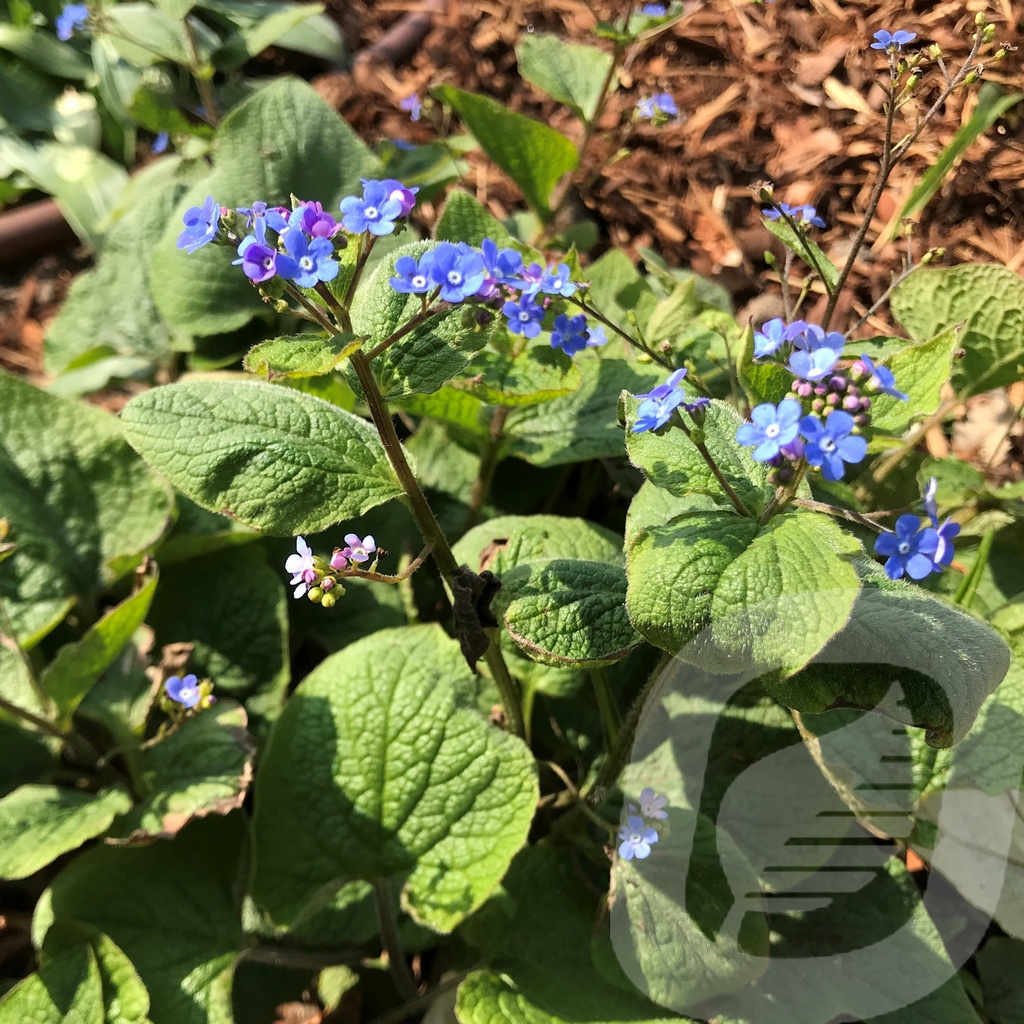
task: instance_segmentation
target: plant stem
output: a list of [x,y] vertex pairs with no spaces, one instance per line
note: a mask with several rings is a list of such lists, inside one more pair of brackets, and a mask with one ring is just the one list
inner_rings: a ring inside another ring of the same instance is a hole
[[492,416],[487,443],[479,466],[478,473],[473,485],[469,509],[464,528],[467,530],[476,524],[488,495],[500,457],[504,426],[510,410],[508,406],[498,406]]
[[470,972],[465,971],[441,981],[431,989],[406,1001],[400,1006],[373,1019],[369,1024],[399,1024],[429,1005],[437,997],[458,987]]
[[358,258],[355,270],[347,288],[343,304],[346,309],[350,308],[353,297],[369,256],[374,246],[377,236],[370,235]]
[[418,994],[418,986],[413,976],[398,937],[389,888],[385,881],[378,881],[373,884],[374,894],[381,940],[388,959],[388,967],[399,995],[405,1001],[413,1000]]
[[678,412],[674,413],[673,423],[681,428],[696,448],[738,513],[746,518],[753,518],[752,513],[726,479],[702,440],[696,440]]
[[210,79],[205,73],[205,69],[200,55],[194,30],[187,15],[181,19],[190,55],[189,69],[194,79],[204,108],[207,121],[215,126],[219,123],[220,117],[215,94]]
[[[454,590],[454,581],[459,568],[448,542],[408,463],[385,401],[378,388],[366,354],[361,352],[354,352],[350,359],[363,391],[366,402],[386,453],[406,496],[410,509],[425,540],[433,545],[431,554],[450,590]],[[511,731],[522,736],[522,723],[517,692],[499,648],[497,636],[493,636],[485,657],[501,696],[506,720]]]
[[831,291],[821,325],[827,332],[840,295],[852,271],[882,195],[892,169],[892,136],[896,104],[893,86],[889,85],[884,138],[878,173],[863,217],[853,240],[848,256],[836,282],[835,288]]
[[416,328],[424,324],[432,318],[451,308],[451,303],[442,303],[441,305],[422,311],[416,315],[390,336],[368,351],[367,357],[372,360],[381,354]]
[[655,668],[629,710],[615,745],[610,751],[593,782],[583,791],[582,796],[590,808],[597,808],[604,800],[608,792],[617,780],[630,756],[639,723],[648,700],[661,679],[665,668],[672,659],[671,655],[665,654]]
[[797,506],[853,522],[881,533],[888,532],[881,526],[874,519],[891,517],[894,513],[889,511],[863,514],[824,503],[806,499],[794,498],[792,503]]
[[607,749],[612,749],[617,741],[621,726],[618,712],[610,689],[607,670],[602,668],[595,668],[589,672],[606,741]]
[[101,755],[88,741],[73,731],[64,732],[55,724],[0,697],[0,709],[10,715],[29,723],[41,732],[67,743],[72,750],[84,761],[91,766],[97,766],[101,761]]
[[671,371],[677,369],[668,357],[648,347],[645,342],[633,337],[577,295],[573,295],[569,301],[574,304],[620,336],[631,346],[640,350],[646,354],[654,361]]
[[364,958],[362,952],[357,948],[335,951],[313,951],[261,945],[254,945],[243,949],[239,955],[239,960],[246,960],[280,967],[313,970],[320,970],[331,966],[359,964]]

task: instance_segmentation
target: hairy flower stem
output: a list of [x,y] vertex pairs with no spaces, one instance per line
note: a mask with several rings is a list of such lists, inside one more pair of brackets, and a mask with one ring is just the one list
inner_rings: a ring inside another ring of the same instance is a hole
[[758,518],[758,526],[765,525],[772,517],[781,512],[793,501],[800,484],[808,468],[808,464],[802,460],[798,465],[793,478],[789,484],[778,488]]
[[649,699],[662,678],[664,670],[672,659],[671,655],[665,654],[659,662],[630,708],[614,746],[610,751],[593,782],[583,791],[582,796],[588,806],[593,809],[599,807],[618,778],[630,757],[637,730],[645,707]]
[[187,15],[181,19],[189,53],[189,69],[196,84],[205,113],[205,118],[210,124],[217,126],[220,120],[220,115],[215,93],[210,80],[210,70],[204,67],[193,27]]
[[822,328],[827,331],[839,297],[850,275],[870,226],[891,172],[896,164],[909,149],[955,89],[961,85],[974,66],[974,62],[983,40],[983,30],[979,28],[975,35],[970,52],[957,74],[949,80],[940,95],[911,132],[894,147],[892,142],[894,118],[897,107],[895,85],[890,83],[887,93],[887,103],[884,141],[877,178],[847,258],[828,301],[821,323]]
[[510,410],[508,406],[498,406],[493,414],[489,429],[489,435],[472,490],[469,509],[465,523],[466,530],[474,526],[479,519],[482,508],[487,498],[500,457],[504,426]]
[[721,470],[715,462],[710,452],[702,440],[695,438],[677,411],[674,413],[673,424],[680,427],[697,450],[718,482],[724,492],[738,513],[748,519],[754,516],[727,480]]
[[388,961],[388,967],[399,995],[406,1002],[418,996],[418,987],[407,961],[398,936],[389,887],[385,881],[377,881],[373,885],[380,935]]
[[631,346],[638,349],[648,355],[652,360],[670,371],[674,371],[676,368],[668,357],[647,346],[645,342],[633,337],[577,295],[573,295],[569,301],[620,336]]
[[594,668],[589,673],[592,684],[606,742],[607,749],[612,749],[617,741],[621,727],[619,719],[619,714],[614,701],[609,683],[607,670],[602,668]]
[[881,533],[888,532],[875,521],[876,518],[889,518],[897,513],[890,511],[862,514],[825,503],[806,499],[794,498],[792,503],[797,506],[849,521]]
[[[431,553],[449,589],[453,589],[454,580],[459,568],[448,542],[410,467],[396,432],[390,412],[375,380],[366,354],[356,351],[350,358],[384,449],[406,496],[410,509],[425,540],[433,545]],[[493,636],[485,657],[500,693],[508,729],[522,736],[522,721],[515,684],[510,675],[499,648],[497,636]]]

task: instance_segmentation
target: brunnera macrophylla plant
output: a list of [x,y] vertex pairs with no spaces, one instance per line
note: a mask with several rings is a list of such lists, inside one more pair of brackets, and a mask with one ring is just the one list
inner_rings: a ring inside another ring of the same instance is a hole
[[[903,267],[890,306],[909,337],[863,338],[833,318],[853,263],[838,268],[815,240],[828,212],[758,189],[765,224],[785,249],[775,261],[784,316],[741,325],[717,288],[648,254],[645,275],[615,250],[592,259],[554,226],[572,172],[629,54],[681,16],[680,5],[651,4],[597,28],[606,50],[540,36],[521,48],[523,73],[580,117],[578,143],[485,98],[443,86],[401,107],[447,132],[453,114],[521,187],[531,214],[503,224],[467,192],[372,153],[302,84],[273,82],[225,116],[211,166],[183,166],[152,200],[150,295],[156,315],[192,336],[197,358],[180,378],[138,393],[117,418],[2,376],[0,485],[0,875],[39,897],[31,926],[39,968],[0,999],[0,1023],[81,1017],[175,1024],[269,1019],[283,1000],[353,1006],[380,1023],[413,1017],[451,997],[461,1024],[763,1019],[762,1006],[869,1019],[909,1006],[940,1021],[972,1020],[1000,943],[1024,941],[1017,838],[998,811],[1022,781],[1021,602],[997,560],[1019,543],[1020,486],[994,487],[969,466],[927,456],[918,442],[959,400],[1012,381],[1024,354],[1010,312],[1024,288],[1004,267]],[[873,978],[855,965],[826,992],[786,987],[783,960],[838,957],[892,932],[903,943],[889,960],[932,965],[923,989],[883,986],[890,1004],[865,1002]],[[957,953],[907,872],[910,848],[1006,933]],[[909,31],[877,32],[888,129],[880,182],[906,149],[894,127],[927,69]],[[878,840],[871,882],[808,911],[799,901],[867,831]],[[968,64],[952,73],[937,58],[939,101],[966,84],[993,33],[980,22]],[[656,131],[678,114],[673,99],[646,82],[634,118]],[[1003,857],[1005,900],[957,865]],[[958,829],[943,814],[970,793],[987,809],[987,824]],[[216,366],[210,340],[244,332],[243,369]],[[836,843],[788,841],[827,816]],[[442,209],[428,236],[415,214],[425,194]],[[977,948],[981,982],[967,993],[958,971]],[[799,862],[765,859],[772,843],[812,850]],[[935,115],[933,105],[913,117],[909,139]],[[254,176],[251,153],[271,154]]]

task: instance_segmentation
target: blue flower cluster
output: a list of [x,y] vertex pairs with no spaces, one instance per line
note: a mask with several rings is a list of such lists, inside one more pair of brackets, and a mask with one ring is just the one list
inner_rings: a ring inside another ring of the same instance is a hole
[[897,519],[894,532],[884,532],[875,540],[874,551],[885,558],[884,570],[891,579],[898,580],[905,574],[915,580],[919,580],[950,565],[954,556],[953,542],[960,532],[961,526],[947,518],[940,526],[935,497],[937,480],[931,477],[924,496],[924,505],[929,520],[924,522],[912,514],[904,514]]
[[[342,232],[377,237],[395,232],[398,219],[406,217],[415,205],[417,188],[408,188],[395,179],[363,180],[363,196],[347,196],[340,203],[340,223],[316,201],[301,202],[293,209],[269,206],[264,201],[234,211],[245,219],[246,234],[237,245],[237,258],[233,261],[254,284],[261,284],[276,276],[305,288],[333,280],[340,270],[334,252],[346,243]],[[201,206],[190,208],[183,217],[185,228],[177,240],[177,247],[191,253],[219,237],[222,218],[230,217],[231,211],[218,205],[212,195]]]
[[[509,331],[530,340],[540,334],[548,307],[554,299],[572,297],[577,289],[568,264],[560,263],[545,267],[537,263],[524,267],[521,254],[510,248],[501,249],[492,239],[484,239],[478,251],[464,242],[441,242],[418,258],[406,254],[395,261],[395,275],[390,280],[391,286],[399,293],[429,295],[450,303],[458,303],[466,300],[499,301]],[[571,356],[587,348],[605,344],[607,339],[602,328],[589,326],[585,316],[560,313],[555,316],[551,332],[551,345]]]
[[677,409],[681,408],[690,413],[696,412],[709,404],[709,398],[689,395],[683,388],[682,383],[687,374],[687,370],[682,368],[673,372],[664,383],[653,388],[650,392],[637,395],[640,402],[632,429],[633,434],[660,430],[668,425]]
[[86,27],[89,17],[88,6],[84,3],[70,3],[65,5],[61,13],[57,18],[55,22],[56,35],[59,40],[64,41],[70,40],[75,31],[79,31]]
[[804,227],[811,226],[822,228],[826,228],[828,224],[818,214],[814,206],[808,204],[793,206],[781,202],[777,207],[770,207],[762,209],[762,215],[768,219],[774,221],[778,220],[785,215]]
[[667,804],[667,796],[656,794],[652,788],[647,787],[640,793],[640,806],[627,805],[627,821],[618,831],[619,844],[618,853],[623,860],[644,859],[650,856],[652,846],[658,842],[660,837],[656,827],[649,824],[647,818],[658,822],[669,817],[665,808]]
[[843,335],[800,320],[786,325],[781,319],[772,319],[754,334],[754,360],[772,359],[781,363],[794,375],[791,396],[778,404],[764,403],[752,410],[750,422],[739,427],[736,437],[741,444],[754,447],[753,459],[774,464],[776,482],[784,483],[791,479],[791,464],[805,458],[809,465],[820,470],[825,480],[836,481],[843,478],[846,465],[862,462],[868,445],[859,432],[870,423],[871,397],[882,394],[906,401],[908,396],[896,389],[893,373],[864,354],[844,372],[836,371],[845,342]]
[[873,37],[875,42],[871,43],[870,47],[877,50],[884,50],[891,53],[895,53],[901,50],[903,46],[914,40],[918,34],[901,29],[891,33],[886,30],[878,30]]

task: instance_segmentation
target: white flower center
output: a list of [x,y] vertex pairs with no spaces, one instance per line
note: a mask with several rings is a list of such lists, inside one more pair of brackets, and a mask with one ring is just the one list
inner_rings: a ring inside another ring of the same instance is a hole
[[269,270],[274,267],[274,258],[271,256],[266,256],[262,262],[263,269]]
[[765,430],[765,437],[769,439],[774,439],[780,434],[780,428],[778,424],[772,422]]
[[312,258],[308,256],[304,256],[299,261],[299,265],[302,269],[307,271],[312,270],[314,266],[314,262]]
[[377,207],[371,206],[367,206],[364,210],[364,217],[368,220],[376,220],[379,216],[379,211]]
[[635,844],[641,843],[642,839],[642,834],[633,832],[630,836],[630,841]]
[[523,323],[529,322],[531,318],[528,312],[520,311],[518,315],[519,321]]
[[427,286],[427,280],[425,276],[421,274],[417,274],[412,278],[411,283],[414,288],[422,288]]
[[823,452],[831,453],[836,449],[836,445],[835,441],[825,436],[819,443],[819,446]]
[[458,270],[451,270],[446,275],[448,283],[456,286],[462,283],[463,279],[463,275]]
[[905,555],[909,554],[911,547],[908,542],[903,542],[898,545],[898,550],[901,555]]

